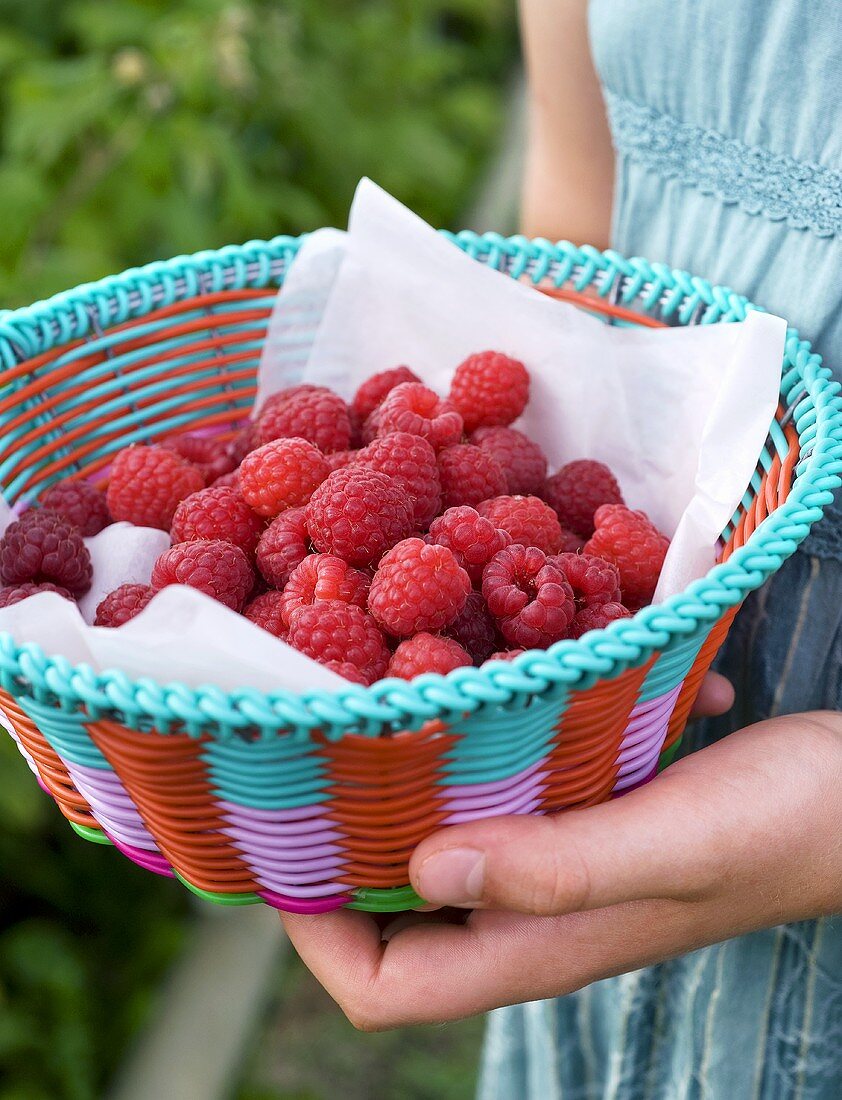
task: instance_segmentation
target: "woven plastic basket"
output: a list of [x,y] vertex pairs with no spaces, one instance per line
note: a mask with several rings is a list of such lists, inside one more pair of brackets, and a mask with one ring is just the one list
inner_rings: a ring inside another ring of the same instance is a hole
[[[0,704],[13,737],[40,782],[81,837],[115,846],[142,867],[177,878],[202,897],[231,905],[264,900],[279,909],[315,913],[345,905],[373,911],[399,911],[419,902],[408,884],[407,860],[420,839],[443,825],[502,813],[545,813],[597,803],[649,778],[674,750],[704,675],[746,594],[761,585],[798,546],[831,498],[842,468],[842,406],[830,374],[794,331],[788,332],[779,413],[740,507],[722,536],[721,563],[680,595],[584,638],[489,666],[347,689],[336,694],[220,690],[132,680],[119,670],[99,674],[0,633]],[[0,316],[0,488],[10,504],[34,498],[61,476],[102,477],[117,449],[186,428],[232,432],[251,408],[259,353],[275,291],[294,259],[301,240],[284,237],[157,263]],[[654,326],[738,321],[753,307],[741,296],[682,272],[586,247],[462,232],[453,242],[477,260],[618,323]]]

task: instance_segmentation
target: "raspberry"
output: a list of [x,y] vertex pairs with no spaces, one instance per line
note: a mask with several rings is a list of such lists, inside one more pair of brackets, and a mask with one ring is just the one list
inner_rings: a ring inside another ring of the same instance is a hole
[[507,485],[506,492],[511,495],[522,495],[539,494],[547,475],[547,460],[541,448],[517,429],[501,426],[479,428],[471,436],[471,442],[493,456],[503,469]]
[[302,607],[293,614],[288,635],[288,643],[311,658],[322,663],[334,661],[351,663],[374,682],[385,674],[390,658],[390,653],[382,633],[371,616],[355,605],[337,601],[327,601]]
[[379,424],[379,405],[362,424],[359,432],[360,442],[362,446],[368,445],[378,436]]
[[462,610],[445,630],[446,635],[456,641],[465,649],[476,664],[481,664],[495,648],[496,640],[496,625],[480,592],[470,592]]
[[225,487],[231,487],[235,488],[239,491],[239,470],[236,469],[215,479],[210,483],[208,487],[213,489]]
[[606,504],[598,508],[594,517],[596,530],[585,546],[585,552],[596,555],[614,563],[619,569],[624,604],[632,610],[651,603],[669,545],[669,540],[661,534],[642,511],[634,511],[621,504]]
[[61,515],[81,532],[83,537],[92,537],[112,522],[104,493],[89,482],[82,480],[64,480],[50,487],[41,497],[39,502],[40,506]]
[[397,367],[379,372],[365,380],[358,389],[351,404],[351,410],[360,423],[364,422],[382,402],[390,391],[400,384],[410,382],[417,383],[421,381],[409,367],[402,365]]
[[629,618],[631,614],[627,608],[620,603],[612,601],[595,606],[585,607],[576,614],[570,629],[570,638],[579,638],[590,630],[601,629],[618,619]]
[[350,566],[342,559],[329,554],[316,554],[307,557],[293,570],[284,589],[281,612],[283,621],[288,627],[293,613],[301,607],[325,601],[337,601],[351,603],[365,609],[370,580],[366,574]]
[[248,421],[240,427],[228,443],[228,452],[233,470],[237,468],[248,453],[255,449],[257,445],[257,439],[256,424],[252,421]]
[[462,505],[475,506],[481,502],[506,492],[507,482],[501,466],[491,454],[471,444],[457,444],[440,450],[438,457],[439,476],[442,488],[443,506],[449,508]]
[[342,468],[349,465],[357,459],[359,452],[355,450],[345,450],[329,453],[325,458],[331,471]]
[[259,571],[267,583],[277,589],[283,589],[293,570],[309,553],[310,545],[306,521],[306,508],[301,507],[289,509],[273,520],[261,536],[257,546],[256,560]]
[[481,516],[474,508],[464,506],[449,509],[431,523],[428,537],[431,542],[448,547],[474,583],[480,583],[485,566],[498,551],[511,543],[511,537],[507,532],[497,529],[491,521]]
[[154,594],[152,586],[141,584],[124,584],[105,596],[96,609],[94,625],[106,627],[118,627],[131,620],[148,605]]
[[324,666],[337,674],[350,681],[365,686],[370,686],[374,681],[371,676],[367,674],[348,661],[331,660],[323,662]]
[[249,555],[253,553],[264,527],[264,523],[247,504],[238,488],[221,486],[208,488],[191,495],[179,504],[174,515],[171,533],[172,543],[219,539],[228,541],[240,547]]
[[380,439],[376,439],[358,454],[359,461],[367,467],[392,478],[398,487],[409,499],[413,509],[414,524],[420,529],[426,529],[441,508],[441,490],[436,455],[430,444],[423,437],[403,432],[395,432]]
[[384,552],[413,531],[412,503],[404,492],[390,477],[356,464],[332,473],[316,491],[307,507],[307,527],[312,541],[317,550],[341,557],[350,564],[360,566],[376,562]]
[[578,553],[582,551],[585,544],[584,540],[572,532],[563,527],[561,528],[562,538],[559,553]]
[[237,464],[231,450],[230,443],[215,437],[185,433],[165,438],[159,445],[174,452],[195,466],[201,471],[206,484],[210,484],[219,477],[231,472]]
[[200,470],[166,448],[155,446],[133,446],[118,452],[112,467],[107,492],[107,505],[114,521],[127,521],[137,525],[169,531],[176,508],[182,500],[206,486]]
[[351,424],[347,406],[339,396],[321,387],[306,390],[296,386],[296,392],[288,391],[267,402],[257,421],[258,442],[262,445],[281,438],[303,438],[326,453],[350,448]]
[[283,389],[267,397],[258,409],[258,418],[268,411],[278,408],[289,400],[295,399],[304,394],[317,393],[332,393],[329,388],[313,384],[300,383]]
[[51,583],[65,589],[74,596],[82,595],[90,588],[92,577],[92,565],[89,552],[78,529],[62,516],[45,510],[29,510],[17,521],[9,525],[0,541],[0,583],[10,586],[18,586],[29,582],[36,584]]
[[509,661],[518,656],[526,652],[526,650],[522,648],[515,648],[492,653],[487,660],[492,661],[502,660],[503,661]]
[[546,480],[540,494],[553,508],[562,524],[576,534],[587,540],[594,532],[594,515],[598,507],[604,504],[623,504],[623,499],[618,483],[609,468],[600,462],[584,459],[570,462]]
[[268,591],[251,600],[244,609],[243,614],[248,620],[277,637],[282,639],[286,639],[287,627],[282,617],[283,601],[283,593],[276,591]]
[[499,496],[480,503],[477,507],[477,511],[499,529],[507,531],[515,544],[537,547],[546,554],[554,554],[558,552],[563,540],[563,534],[556,514],[548,504],[534,496]]
[[477,428],[485,426],[509,425],[521,415],[528,401],[530,384],[529,375],[523,363],[499,352],[485,351],[470,356],[457,367],[452,382],[449,398],[452,404],[463,416],[466,431],[471,432]]
[[390,392],[376,411],[377,435],[383,436],[396,431],[400,431],[422,436],[437,450],[457,442],[461,439],[463,428],[463,419],[450,402],[441,399],[431,390],[419,383],[401,383]]
[[464,648],[456,641],[448,637],[442,637],[425,632],[421,632],[401,642],[395,650],[387,671],[388,676],[410,680],[415,676],[424,673],[437,673],[443,675],[456,668],[471,665],[471,658]]
[[166,551],[157,559],[152,572],[152,587],[157,591],[169,585],[180,584],[195,588],[236,611],[240,611],[253,588],[254,575],[245,553],[237,546],[222,540],[205,540],[178,544]]
[[437,630],[450,624],[463,608],[471,588],[470,578],[447,547],[426,543],[418,538],[409,538],[399,543],[383,556],[371,584],[368,603],[370,612],[382,627],[395,636],[409,636],[425,630]]
[[309,501],[314,491],[326,478],[330,472],[328,462],[316,447],[303,438],[281,438],[267,443],[248,455],[240,466],[240,487],[245,500],[254,511],[263,516],[272,517],[290,507],[304,505]]
[[482,590],[490,611],[498,620],[501,633],[513,645],[528,648],[544,648],[566,636],[575,613],[573,592],[560,567],[554,564],[537,548],[514,545],[499,552],[485,569]]
[[0,587],[0,609],[12,606],[33,595],[43,592],[51,592],[70,600],[74,599],[66,589],[46,581],[39,584],[28,582],[18,585]]
[[574,593],[577,611],[613,602],[619,602],[621,597],[620,574],[615,564],[590,554],[563,553],[549,559],[552,563],[558,565],[563,571]]

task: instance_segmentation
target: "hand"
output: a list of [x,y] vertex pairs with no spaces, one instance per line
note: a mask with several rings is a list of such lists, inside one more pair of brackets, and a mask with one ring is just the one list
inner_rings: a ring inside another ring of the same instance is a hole
[[367,1030],[456,1019],[505,1004],[565,994],[601,978],[636,969],[754,929],[842,910],[842,715],[815,713],[760,723],[676,763],[652,783],[613,802],[552,817],[506,817],[446,828],[423,842],[409,865],[413,884],[423,898],[460,909],[402,915],[384,929],[369,915],[345,910],[319,917],[283,916],[287,931],[303,959],[356,1026]]

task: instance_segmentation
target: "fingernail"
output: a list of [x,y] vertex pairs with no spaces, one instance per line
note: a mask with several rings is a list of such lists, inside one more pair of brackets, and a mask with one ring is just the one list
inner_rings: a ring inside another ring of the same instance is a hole
[[422,864],[418,873],[419,892],[426,902],[455,906],[475,903],[482,898],[485,875],[485,853],[471,848],[452,848],[442,850],[426,859]]

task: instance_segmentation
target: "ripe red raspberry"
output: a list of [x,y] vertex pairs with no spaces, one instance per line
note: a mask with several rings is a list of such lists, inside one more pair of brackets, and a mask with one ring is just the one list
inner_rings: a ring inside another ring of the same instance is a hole
[[254,574],[245,553],[237,546],[221,540],[206,540],[179,544],[166,551],[157,559],[152,572],[152,587],[156,592],[169,585],[180,584],[195,588],[236,611],[241,611],[254,585]]
[[66,589],[48,582],[37,584],[28,582],[23,584],[0,587],[0,609],[12,606],[33,595],[43,592],[52,592],[69,600],[74,599]]
[[471,588],[470,578],[447,547],[426,543],[418,538],[409,538],[399,543],[383,556],[371,583],[368,602],[370,612],[382,627],[394,636],[409,636],[425,630],[438,630],[450,624],[463,608]]
[[480,427],[471,436],[471,442],[494,457],[502,467],[507,483],[506,492],[511,495],[533,495],[539,493],[547,477],[547,460],[541,448],[524,434],[516,429],[504,426]]
[[388,676],[410,680],[417,675],[425,673],[435,673],[444,675],[456,668],[472,665],[471,658],[464,648],[456,641],[448,637],[442,637],[425,632],[421,632],[401,642],[395,650],[387,671]]
[[559,553],[578,553],[582,551],[586,542],[568,529],[561,527],[562,537]]
[[280,438],[304,438],[325,453],[348,449],[350,444],[351,426],[348,409],[345,403],[339,396],[324,388],[318,388],[303,392],[297,387],[298,392],[279,395],[265,406],[257,421],[258,440],[261,445]]
[[369,577],[364,573],[350,566],[342,559],[330,554],[314,554],[304,558],[291,574],[284,589],[282,604],[282,617],[285,624],[289,625],[292,614],[301,607],[325,601],[337,601],[351,603],[365,609],[369,587]]
[[431,523],[428,539],[433,543],[448,547],[474,583],[480,583],[485,566],[498,551],[511,543],[511,537],[507,532],[500,530],[489,520],[481,516],[474,508],[464,506],[449,509]]
[[210,487],[193,494],[178,505],[173,520],[171,535],[173,543],[201,540],[220,539],[233,543],[250,555],[254,552],[265,524],[248,505],[238,488],[226,487]]
[[283,603],[283,593],[271,589],[251,600],[246,606],[243,612],[244,617],[278,638],[285,639],[287,634],[287,627],[282,617]]
[[354,683],[364,686],[370,686],[374,681],[371,675],[364,672],[348,661],[331,660],[323,662],[324,666],[334,672],[338,675]]
[[509,425],[522,414],[528,401],[530,382],[529,375],[523,363],[499,352],[485,351],[470,356],[457,367],[452,381],[449,399],[462,415],[466,431],[471,432],[482,426]]
[[292,617],[287,643],[322,664],[334,661],[347,662],[359,669],[373,682],[385,675],[391,655],[383,635],[373,618],[356,605],[338,601],[328,601],[299,608]]
[[358,419],[362,424],[397,385],[409,382],[417,383],[421,381],[409,367],[403,365],[379,372],[365,380],[358,389],[351,404],[351,411]]
[[614,601],[594,606],[586,607],[577,612],[570,629],[570,637],[575,639],[580,637],[589,631],[606,627],[610,623],[617,620],[631,617],[629,610],[620,603]]
[[167,437],[159,445],[173,451],[195,466],[201,471],[206,484],[211,484],[219,477],[231,472],[237,465],[229,442],[216,437],[186,433]]
[[359,431],[360,444],[364,447],[374,441],[378,437],[379,423],[379,405],[361,425]]
[[442,488],[443,507],[448,508],[462,505],[475,506],[482,501],[505,493],[507,485],[504,473],[498,462],[491,454],[471,444],[456,444],[441,450],[438,456],[439,476]]
[[357,460],[360,452],[356,450],[344,450],[330,453],[325,458],[331,471],[345,467]]
[[518,656],[526,652],[526,650],[522,648],[514,648],[495,652],[490,655],[487,661],[509,661]]
[[350,564],[360,566],[376,562],[387,549],[411,533],[414,526],[411,502],[404,491],[389,477],[358,464],[332,472],[316,491],[307,507],[307,525],[310,537],[317,550],[341,557]]
[[114,521],[127,521],[136,525],[169,531],[176,508],[182,500],[205,486],[204,478],[200,470],[166,448],[155,446],[133,446],[118,452],[112,467],[107,492],[107,505]]
[[51,583],[65,589],[74,596],[79,596],[90,589],[92,577],[92,565],[90,555],[77,528],[57,513],[34,509],[27,512],[17,521],[9,525],[0,541],[0,583],[10,586]]
[[499,552],[485,569],[482,590],[490,611],[498,621],[501,633],[511,645],[527,648],[545,648],[566,636],[575,613],[573,592],[560,567],[554,564],[537,548],[514,545]]
[[614,563],[590,554],[574,553],[562,553],[551,558],[550,561],[562,569],[574,593],[577,610],[620,601],[621,596],[620,573]]
[[411,502],[415,527],[426,530],[441,508],[441,489],[435,451],[423,437],[403,432],[395,432],[387,436],[375,440],[358,453],[358,462],[391,478]]
[[274,519],[261,536],[257,546],[256,560],[259,571],[267,583],[274,588],[283,589],[293,570],[306,556],[310,550],[310,542],[307,530],[306,511],[303,507],[289,509]]
[[39,506],[61,515],[80,531],[83,537],[92,537],[112,522],[104,493],[89,482],[82,480],[71,480],[67,479],[52,486],[40,497]]
[[419,383],[401,383],[390,392],[376,411],[377,435],[384,436],[396,430],[422,436],[437,450],[460,441],[463,430],[463,419],[450,402],[443,400],[431,390]]
[[301,383],[283,389],[267,397],[260,406],[258,410],[258,418],[268,411],[279,407],[288,401],[309,393],[331,393],[328,387],[313,384]]
[[624,604],[633,611],[651,602],[670,542],[651,522],[644,512],[632,510],[621,504],[607,504],[598,508],[594,518],[596,530],[585,546],[585,552],[596,555],[614,563],[619,569]]
[[239,469],[234,470],[215,479],[210,483],[208,487],[213,489],[225,487],[231,487],[236,488],[239,492]]
[[316,447],[303,438],[281,438],[267,443],[249,454],[240,465],[240,487],[246,502],[259,516],[274,517],[287,508],[307,504],[315,490],[328,476],[330,469],[326,459]]
[[228,442],[228,452],[232,469],[236,469],[248,453],[258,446],[256,425],[255,421],[246,421]]
[[534,496],[500,496],[480,503],[476,510],[496,527],[509,533],[514,543],[525,546],[535,546],[548,555],[558,553],[563,540],[563,534],[556,514],[548,504]]
[[141,584],[124,584],[111,592],[97,605],[95,616],[94,625],[106,627],[118,627],[131,620],[147,606],[154,594],[152,586]]
[[545,481],[540,495],[553,507],[562,524],[576,534],[587,540],[594,532],[594,515],[598,507],[604,504],[623,504],[623,499],[618,483],[609,468],[602,463],[586,459],[570,462]]
[[457,641],[468,653],[476,665],[486,660],[496,646],[496,624],[487,607],[484,597],[478,592],[471,592],[462,610],[445,630],[446,635]]

